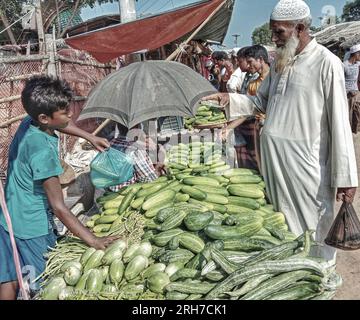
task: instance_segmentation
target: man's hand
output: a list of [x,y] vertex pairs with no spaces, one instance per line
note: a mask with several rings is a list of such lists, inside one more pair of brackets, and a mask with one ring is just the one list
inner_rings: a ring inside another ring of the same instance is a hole
[[357,188],[351,187],[349,188],[338,188],[337,193],[337,200],[338,202],[342,201],[348,203],[353,203]]
[[92,247],[98,250],[105,250],[110,244],[120,238],[115,236],[111,236],[109,237],[94,237],[94,239],[92,243],[90,244],[91,246]]
[[349,94],[350,97],[355,97],[357,93],[354,91],[350,91]]
[[101,152],[105,151],[106,149],[110,147],[110,144],[107,139],[98,137],[93,135],[87,140],[97,149],[95,150],[97,150]]
[[210,95],[202,98],[201,101],[206,101],[211,100],[216,101],[219,103],[220,107],[220,109],[225,107],[225,106],[229,104],[230,100],[230,97],[228,93],[215,93],[217,94]]

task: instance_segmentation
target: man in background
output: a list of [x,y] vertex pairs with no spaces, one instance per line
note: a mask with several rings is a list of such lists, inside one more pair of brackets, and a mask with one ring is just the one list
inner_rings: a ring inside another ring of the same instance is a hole
[[360,94],[359,90],[360,74],[360,43],[351,47],[349,51],[349,59],[344,62],[345,82],[349,106],[350,124],[351,124],[352,132],[356,134],[360,128]]
[[216,51],[212,54],[212,58],[214,61],[215,65],[217,65],[219,70],[219,91],[222,92],[227,92],[227,83],[229,80],[234,70],[233,64],[231,62],[227,53],[223,51]]

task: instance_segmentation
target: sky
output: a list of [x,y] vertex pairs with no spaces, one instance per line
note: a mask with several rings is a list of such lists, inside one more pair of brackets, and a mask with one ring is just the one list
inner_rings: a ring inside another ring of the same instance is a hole
[[[229,48],[251,45],[251,36],[254,29],[268,21],[271,12],[278,0],[235,0],[235,4],[232,17],[224,43]],[[138,16],[157,13],[165,11],[191,3],[198,2],[197,0],[138,0],[136,3],[136,10]],[[306,0],[311,10],[313,18],[313,25],[320,26],[321,22],[320,18],[328,11],[333,12],[338,16],[341,16],[343,7],[347,1],[345,0]],[[94,9],[86,8],[82,9],[81,15],[84,21],[102,15],[119,13],[119,4],[116,2],[96,6]],[[234,33],[240,35],[235,43]]]

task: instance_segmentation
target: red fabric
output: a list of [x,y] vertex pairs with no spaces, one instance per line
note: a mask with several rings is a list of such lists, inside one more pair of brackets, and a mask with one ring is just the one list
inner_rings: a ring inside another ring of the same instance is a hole
[[87,51],[100,62],[105,63],[119,56],[132,53],[143,50],[154,50],[179,38],[193,30],[201,24],[224,0],[214,0],[188,7],[170,12],[147,18],[109,27],[100,30],[64,39],[67,44],[76,49]]

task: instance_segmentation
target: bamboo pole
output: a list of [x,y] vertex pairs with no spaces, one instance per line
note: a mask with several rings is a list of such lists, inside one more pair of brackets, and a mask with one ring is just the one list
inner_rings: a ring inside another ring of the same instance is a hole
[[15,95],[17,96],[12,96],[0,99],[0,104],[2,103],[11,102],[17,100],[21,98],[21,95]]
[[67,58],[60,56],[59,55],[58,59],[63,62],[67,62],[76,64],[90,66],[94,66],[103,68],[107,68],[114,67],[114,68],[116,67],[110,64],[104,64],[93,62],[89,62],[78,60]]
[[5,128],[12,124],[13,123],[23,119],[28,115],[25,112],[24,114],[14,117],[8,120],[1,123],[0,124],[0,128]]
[[[110,119],[106,119],[103,123],[98,126],[95,131],[92,132],[92,135],[96,135],[112,121]],[[85,141],[80,144],[81,148],[82,147],[88,143],[88,141]]]
[[56,9],[57,21],[57,26],[59,31],[57,32],[60,32],[61,27],[59,15],[59,9],[58,0],[55,0]]
[[0,62],[3,63],[13,63],[17,62],[34,61],[40,61],[45,59],[49,59],[49,56],[47,55],[33,55],[29,56],[18,56],[14,57],[0,58]]
[[166,60],[166,61],[170,61],[174,59],[181,50],[182,46],[188,44],[194,37],[210,20],[223,6],[227,1],[228,0],[224,0],[208,17],[197,29],[193,32],[185,42],[181,43],[181,44]]
[[1,8],[0,11],[0,17],[3,22],[4,27],[8,29],[6,30],[12,44],[12,45],[16,45],[17,44],[13,33],[11,29],[12,28],[7,28],[9,27],[9,23],[5,12],[2,12]]
[[[12,96],[0,99],[0,104],[3,103],[10,102],[21,99],[21,95],[15,95],[17,96]],[[75,96],[71,99],[74,101],[82,101],[87,99],[87,96]]]
[[[11,118],[10,119],[5,121],[1,123],[0,124],[0,128],[5,128],[12,124],[13,123],[23,119],[27,116],[27,113],[25,113],[18,116]],[[73,99],[73,101],[82,101],[87,99],[87,96],[74,96]],[[100,128],[99,132],[102,128],[98,127]],[[12,98],[14,97],[9,97]],[[10,101],[5,101],[8,102]]]
[[44,29],[42,17],[41,2],[40,0],[35,0],[34,5],[35,3],[35,12],[37,31],[38,35],[39,49],[39,53],[44,53],[45,49],[44,45],[45,39]]
[[47,67],[47,73],[49,76],[53,76],[55,77],[57,76],[56,67],[55,57],[56,55],[56,47],[54,44],[55,42],[52,34],[45,34],[45,49],[47,54],[49,54],[49,63]]
[[30,73],[32,74],[27,74],[16,76],[8,77],[3,80],[3,82],[10,82],[14,81],[25,80],[31,78],[33,76],[37,75],[41,75],[41,73]]
[[98,134],[101,130],[105,128],[107,124],[111,122],[111,120],[109,119],[105,119],[107,120],[103,122],[92,134],[94,135]]

